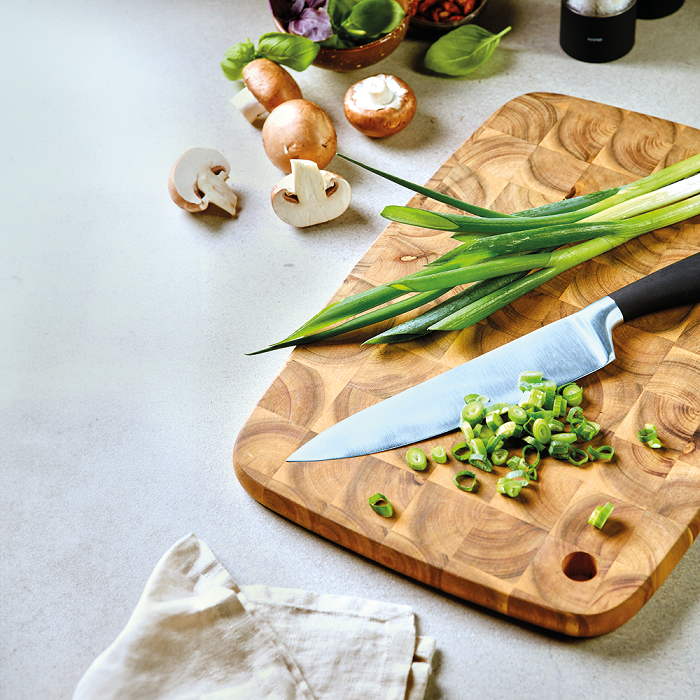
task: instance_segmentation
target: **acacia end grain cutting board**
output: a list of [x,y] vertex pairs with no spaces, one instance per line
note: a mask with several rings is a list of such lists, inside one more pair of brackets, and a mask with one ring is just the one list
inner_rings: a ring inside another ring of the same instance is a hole
[[[451,481],[462,465],[452,460],[415,473],[404,463],[405,448],[359,458],[311,463],[286,463],[286,458],[308,439],[346,416],[566,315],[659,268],[700,251],[700,223],[697,218],[644,236],[563,274],[470,329],[434,335],[405,344],[362,347],[361,342],[390,326],[385,324],[334,341],[296,348],[236,438],[233,464],[238,480],[253,498],[288,519],[378,563],[428,585],[499,612],[570,636],[594,636],[613,630],[631,618],[656,591],[700,532],[700,306],[688,306],[641,318],[614,330],[617,361],[583,380],[586,416],[604,426],[594,443],[614,446],[614,460],[577,466],[547,458],[540,463],[539,478],[513,499],[497,494],[496,483],[506,466],[479,475],[479,489],[473,493],[460,492]],[[482,206],[509,212],[629,182],[700,152],[700,130],[606,105],[557,94],[530,93],[509,101],[482,125],[439,170],[427,186]],[[448,234],[392,223],[384,230],[339,289],[334,300],[412,272],[456,245]],[[656,423],[665,448],[653,450],[637,442],[636,431],[647,422]],[[385,519],[371,511],[366,500],[377,491],[386,495],[394,506],[394,517]],[[602,531],[586,523],[594,507],[609,501],[616,506]],[[448,449],[460,439],[457,431],[419,444],[427,451],[440,443]],[[408,204],[436,211],[451,211],[448,207],[415,195]],[[479,393],[479,387],[464,386],[464,393]]]

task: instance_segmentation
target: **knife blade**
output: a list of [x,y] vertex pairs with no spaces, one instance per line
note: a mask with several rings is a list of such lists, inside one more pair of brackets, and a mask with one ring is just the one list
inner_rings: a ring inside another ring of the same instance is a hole
[[696,253],[634,282],[566,317],[538,329],[350,416],[312,438],[287,458],[287,462],[309,462],[347,458],[371,454],[419,442],[457,429],[466,394],[475,393],[486,396],[492,402],[506,401],[516,403],[519,396],[518,377],[521,372],[531,370],[542,371],[544,376],[560,385],[578,380],[604,367],[615,360],[612,331],[619,324],[647,314],[700,301],[700,253]]

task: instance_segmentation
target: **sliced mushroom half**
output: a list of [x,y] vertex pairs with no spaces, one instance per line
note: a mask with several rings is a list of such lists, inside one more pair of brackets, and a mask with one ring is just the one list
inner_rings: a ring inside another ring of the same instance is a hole
[[295,227],[303,228],[335,219],[347,209],[351,200],[351,187],[345,179],[334,173],[320,169],[312,160],[292,159],[291,164],[292,172],[280,180],[271,192],[272,208],[281,220]]
[[189,212],[197,212],[205,210],[210,203],[234,216],[237,212],[237,198],[226,182],[231,168],[225,157],[214,149],[194,148],[185,152],[174,164],[169,175],[168,188],[171,197],[177,205]]

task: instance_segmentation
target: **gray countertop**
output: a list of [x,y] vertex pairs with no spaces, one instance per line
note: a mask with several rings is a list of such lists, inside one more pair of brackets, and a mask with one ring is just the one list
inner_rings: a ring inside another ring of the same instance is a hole
[[[247,124],[229,102],[238,87],[224,78],[218,65],[228,45],[273,30],[267,2],[154,0],[31,0],[2,4],[1,165],[2,578],[0,695],[8,700],[67,699],[91,662],[121,631],[159,557],[179,538],[192,531],[211,546],[237,581],[360,596],[412,605],[422,634],[435,636],[439,648],[428,698],[692,698],[700,685],[697,646],[700,635],[700,548],[693,546],[648,604],[628,624],[603,637],[586,640],[564,638],[506,618],[411,581],[300,528],[259,505],[239,486],[232,469],[232,448],[238,432],[290,353],[244,355],[288,334],[324,305],[387,223],[378,215],[383,205],[406,203],[408,192],[334,160],[333,169],[352,178],[353,208],[335,223],[302,230],[282,224],[269,207],[269,191],[281,176],[262,151],[259,128]],[[513,26],[490,63],[469,77],[455,80],[428,75],[420,67],[428,42],[411,36],[380,67],[405,79],[419,96],[419,111],[412,125],[399,137],[375,142],[360,135],[344,119],[341,100],[350,83],[378,71],[375,67],[341,75],[313,67],[296,76],[305,96],[323,106],[334,121],[344,153],[423,183],[487,117],[510,99],[532,90],[563,93],[699,127],[700,1],[690,0],[669,18],[638,22],[636,47],[624,58],[608,64],[585,64],[569,58],[558,46],[559,4],[556,0],[492,0],[478,22],[492,31]],[[230,157],[241,210],[236,220],[188,215],[170,202],[166,185],[169,168],[181,153],[194,146],[214,147]]]

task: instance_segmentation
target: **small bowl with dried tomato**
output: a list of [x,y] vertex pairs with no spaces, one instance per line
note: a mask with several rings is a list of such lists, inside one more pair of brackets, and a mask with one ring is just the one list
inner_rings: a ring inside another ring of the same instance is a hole
[[486,4],[488,0],[413,0],[409,11],[411,28],[418,31],[434,33],[443,33],[448,32],[460,26],[474,22]]

